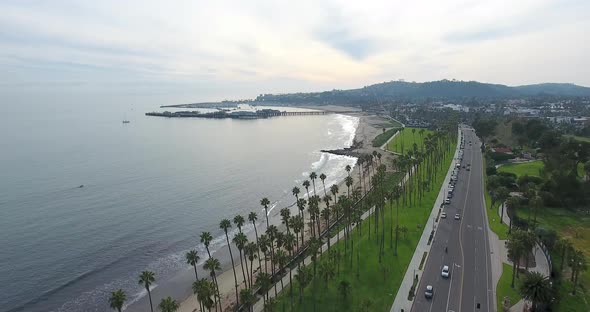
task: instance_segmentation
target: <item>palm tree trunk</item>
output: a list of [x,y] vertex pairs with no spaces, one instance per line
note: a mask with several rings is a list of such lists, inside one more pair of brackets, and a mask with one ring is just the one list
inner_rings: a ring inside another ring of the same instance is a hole
[[242,255],[242,251],[243,250],[239,249],[240,260],[241,268],[243,275],[244,283],[246,286],[247,288],[248,282],[245,272],[244,267],[244,263]]
[[153,307],[151,295],[151,291],[150,291],[149,287],[146,287],[148,294],[150,305],[151,312],[153,312]]
[[[262,266],[260,254],[260,248],[257,248],[257,252],[259,264],[259,268],[260,272],[262,270]],[[255,222],[254,221],[252,222],[255,230],[256,241],[256,245],[259,246],[258,242],[258,238],[257,229]]]
[[[228,246],[229,251],[230,253],[230,257],[232,265],[232,267],[235,283],[236,300],[236,304],[239,305],[238,285],[236,272],[235,269],[235,263],[234,263],[232,251],[227,232],[226,233],[226,239]],[[195,268],[195,274],[196,272],[196,266]]]
[[196,262],[195,265],[193,265],[196,278],[197,281],[198,279],[198,275],[196,266]]

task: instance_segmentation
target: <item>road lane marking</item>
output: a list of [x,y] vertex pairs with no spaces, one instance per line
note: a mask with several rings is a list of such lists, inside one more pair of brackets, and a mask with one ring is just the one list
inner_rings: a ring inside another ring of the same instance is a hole
[[[462,228],[463,230],[463,222],[464,218],[465,217],[461,218],[459,238],[460,250],[462,262],[463,263],[465,262],[464,255],[463,247],[462,243],[463,233]],[[461,274],[461,278],[459,300],[459,307],[458,311],[462,311],[462,299],[464,279],[464,271],[466,270],[462,270]],[[464,212],[466,209],[468,195],[471,177],[471,171],[469,171],[467,182],[467,186],[465,194],[465,200],[463,210]],[[474,162],[473,161],[473,153],[470,153],[470,163]]]
[[453,283],[454,271],[454,269],[456,265],[454,262],[451,269],[451,276],[449,290],[447,296],[447,301],[445,311],[449,311],[449,307],[450,295]]

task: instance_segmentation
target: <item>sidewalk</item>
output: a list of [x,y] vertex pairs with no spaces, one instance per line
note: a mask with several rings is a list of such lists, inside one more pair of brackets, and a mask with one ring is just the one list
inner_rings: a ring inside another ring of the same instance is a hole
[[[414,280],[414,271],[420,280],[423,272],[419,268],[424,252],[428,253],[427,258],[428,256],[432,245],[427,245],[431,230],[436,231],[436,225],[434,221],[428,221],[429,225],[425,226],[421,237],[414,253],[411,261],[406,270],[406,272],[399,288],[392,306],[389,312],[399,312],[401,311],[410,312],[413,302],[407,299]],[[457,130],[459,132],[457,145],[452,163],[448,170],[448,171],[433,207],[429,220],[435,220],[439,210],[446,196],[445,186],[449,184],[451,175],[454,168],[454,163],[458,156],[458,153],[460,149],[461,131]]]
[[[493,254],[496,253],[496,257],[492,257],[492,272],[494,284],[494,294],[499,280],[502,273],[502,262],[510,265],[514,264],[508,259],[508,254],[505,242],[507,240],[499,240],[496,234],[489,229],[490,247],[495,246]],[[529,268],[528,272],[537,272],[542,274],[545,276],[550,276],[550,269],[548,261],[540,246],[537,243],[533,250],[536,266]],[[518,312],[522,311],[525,304],[525,300],[520,300],[511,307],[509,311]],[[502,221],[506,224],[510,224],[510,219],[506,211],[506,206],[504,209],[504,214]],[[502,206],[506,204],[504,203],[498,207],[497,216],[500,218]],[[499,262],[499,271],[496,267]],[[527,303],[530,307],[530,302]]]

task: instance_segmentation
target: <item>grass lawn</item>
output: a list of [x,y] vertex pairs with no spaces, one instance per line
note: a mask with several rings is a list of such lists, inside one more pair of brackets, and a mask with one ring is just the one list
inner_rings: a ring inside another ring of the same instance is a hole
[[402,126],[402,124],[396,121],[390,120],[386,121],[388,122],[384,122],[378,125],[379,127],[384,128],[401,128]]
[[572,138],[578,141],[586,142],[590,143],[590,137],[586,137],[570,135],[564,135],[564,137],[568,138]]
[[535,176],[540,177],[540,170],[544,168],[544,163],[541,160],[524,163],[513,163],[504,165],[498,168],[498,172],[506,172],[513,173],[520,177],[526,175],[531,176]]
[[[315,288],[313,281],[305,288],[302,303],[298,303],[298,290],[297,283],[293,282],[293,299],[294,305],[292,311],[312,311],[314,300],[318,311],[389,311],[402,280],[424,228],[430,221],[429,216],[452,160],[454,154],[449,154],[446,158],[443,166],[439,171],[432,191],[426,192],[422,200],[411,207],[403,206],[400,199],[399,216],[399,226],[406,226],[408,230],[407,235],[400,233],[398,248],[398,255],[394,255],[394,250],[390,245],[391,241],[389,228],[395,223],[396,203],[392,207],[387,203],[385,210],[385,250],[382,264],[378,260],[379,245],[373,232],[369,240],[368,222],[371,218],[371,231],[375,229],[373,215],[362,223],[362,234],[359,242],[358,228],[353,229],[354,251],[352,268],[350,262],[350,249],[348,253],[348,257],[344,257],[344,241],[331,247],[340,251],[343,256],[340,260],[340,272],[326,284],[321,278],[316,278]],[[291,311],[288,286],[285,292],[279,296],[275,309],[282,311],[283,303],[287,311]],[[338,284],[344,280],[349,281],[351,288],[350,294],[345,301],[338,293]],[[317,268],[319,273],[320,262],[328,261],[328,254],[324,253],[318,260]],[[360,267],[356,257],[357,250],[360,250]],[[360,271],[357,279],[356,273],[358,268]]]
[[[429,133],[433,133],[431,130],[418,128],[405,128],[397,137],[388,144],[387,149],[394,152],[402,154],[407,154],[407,152],[413,149],[413,144],[416,143],[419,150],[423,147],[424,139]],[[423,135],[418,134],[421,130],[425,130],[424,131]],[[415,133],[411,133],[413,129],[415,130]]]
[[388,139],[392,137],[399,129],[397,128],[392,128],[378,135],[373,139],[372,143],[373,147],[379,147],[386,143]]
[[[495,203],[494,207],[490,209],[491,205],[491,197],[487,189],[487,175],[484,169],[484,195],[486,208],[488,208],[487,213],[489,226],[492,231],[497,234],[500,240],[506,240],[508,237],[508,232],[509,228],[507,224],[503,223],[500,223],[500,218],[497,212],[499,207],[501,203]],[[485,158],[484,160],[484,168],[486,168]]]
[[[496,291],[497,301],[497,306],[499,311],[502,311],[503,303],[505,297],[508,297],[510,301],[510,306],[512,306],[518,302],[521,298],[518,292],[518,290],[520,283],[520,279],[515,279],[515,289],[511,288],[513,269],[512,265],[507,264],[503,262],[503,272],[497,285]],[[524,277],[521,270],[521,273],[520,278]]]
[[[590,215],[586,213],[572,211],[560,208],[541,208],[537,213],[537,221],[540,227],[556,230],[561,236],[569,239],[574,247],[583,251],[588,260],[590,257]],[[580,277],[579,292],[574,296],[570,295],[573,286],[569,279],[567,264],[564,268],[563,284],[561,288],[561,300],[558,311],[590,311],[590,291],[587,290],[590,288],[590,270],[583,272]],[[529,217],[530,212],[528,208],[524,207],[520,207],[517,211],[519,217],[525,219]],[[554,265],[560,265],[560,261],[559,257],[554,257]],[[530,219],[534,220],[534,212]]]

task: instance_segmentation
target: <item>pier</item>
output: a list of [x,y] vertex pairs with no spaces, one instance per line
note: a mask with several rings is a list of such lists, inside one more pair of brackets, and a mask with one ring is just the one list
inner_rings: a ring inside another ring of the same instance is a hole
[[241,119],[255,119],[284,116],[307,116],[331,114],[334,112],[320,111],[290,112],[267,109],[263,110],[255,111],[236,111],[232,112],[222,111],[207,113],[200,113],[196,111],[187,111],[171,112],[167,111],[163,112],[149,112],[144,115],[149,116],[153,116],[173,118],[173,117],[180,118],[186,118],[190,117],[195,118],[213,118],[220,119],[224,118]]

